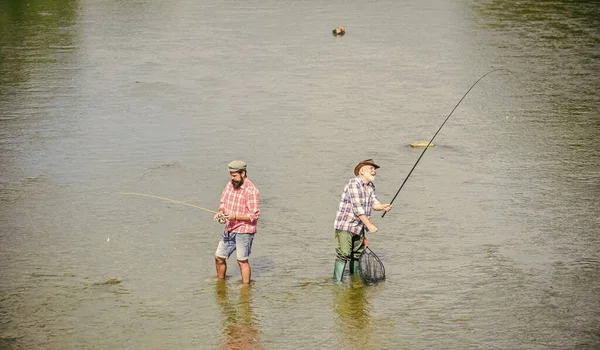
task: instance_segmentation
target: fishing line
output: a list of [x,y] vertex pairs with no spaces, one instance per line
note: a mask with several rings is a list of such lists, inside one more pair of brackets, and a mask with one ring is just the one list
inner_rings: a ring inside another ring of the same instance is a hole
[[181,201],[176,200],[163,197],[156,196],[147,194],[137,193],[125,192],[121,192],[118,194],[129,195],[133,195],[142,196],[159,199],[168,201],[185,205],[198,209],[217,214],[217,212],[216,211],[205,208],[188,203]]
[[[519,80],[518,76],[513,72],[507,69],[503,68],[498,68],[500,69],[495,69],[488,72],[479,78],[467,91],[458,102],[449,114],[426,146],[402,183],[400,187],[389,204],[392,204],[398,195],[408,179],[419,162],[435,138],[442,128],[459,105],[478,82],[488,75],[494,72],[499,71],[507,71],[513,75]],[[386,215],[387,211],[383,211],[382,218]]]

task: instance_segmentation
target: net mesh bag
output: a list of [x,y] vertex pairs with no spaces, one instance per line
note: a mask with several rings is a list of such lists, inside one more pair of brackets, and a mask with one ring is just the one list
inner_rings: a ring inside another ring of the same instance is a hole
[[359,259],[359,274],[361,279],[365,284],[370,285],[378,283],[385,279],[385,269],[383,264],[379,258],[371,249],[367,247]]

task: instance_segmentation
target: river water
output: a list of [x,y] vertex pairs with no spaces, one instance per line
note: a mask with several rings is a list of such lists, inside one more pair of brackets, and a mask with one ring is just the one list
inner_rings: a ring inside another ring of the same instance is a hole
[[[414,1],[231,1],[1,0],[0,11],[0,349],[300,349],[597,349],[600,345],[600,22],[597,1]],[[372,157],[380,166],[376,182],[380,200],[389,202],[423,150],[409,147],[412,141],[428,141],[472,84],[487,72],[502,68],[481,80],[455,110],[404,186],[388,215],[372,219],[380,231],[369,236],[370,246],[386,264],[387,280],[369,288],[349,279],[343,287],[333,285],[333,221],[339,196],[357,161]],[[126,192],[155,195],[214,210],[228,177],[226,163],[241,158],[249,164],[248,175],[261,191],[261,218],[252,253],[253,282],[250,288],[241,287],[238,267],[231,258],[226,282],[216,282],[213,256],[222,227],[204,210],[155,198],[120,194]],[[347,35],[334,38],[331,29],[344,25]]]

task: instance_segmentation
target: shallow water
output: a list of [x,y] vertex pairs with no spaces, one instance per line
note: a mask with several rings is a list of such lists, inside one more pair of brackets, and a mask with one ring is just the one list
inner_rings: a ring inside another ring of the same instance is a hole
[[[212,3],[186,0],[173,3],[145,1],[6,1],[0,3],[0,238],[0,348],[17,349],[312,348],[593,349],[600,346],[599,146],[600,114],[600,25],[595,2],[553,1],[538,4],[522,1],[289,2],[263,1]],[[330,282],[333,265],[333,221],[340,193],[358,160],[372,157],[380,166],[376,182],[380,200],[389,202],[423,150],[408,147],[412,141],[429,140],[471,85],[484,74],[499,67],[511,70],[494,72],[480,81],[459,105],[427,151],[385,217],[373,217],[379,231],[369,237],[370,246],[386,264],[387,281],[369,288],[348,279],[344,288]],[[261,219],[252,254],[253,285],[241,288],[238,267],[231,260],[226,283],[215,281],[213,256],[221,229],[208,212],[173,202],[121,194],[125,192],[152,194],[215,210],[227,176],[226,163],[243,158],[249,165],[248,175],[261,191]],[[330,31],[338,25],[346,27],[346,36],[333,38]]]

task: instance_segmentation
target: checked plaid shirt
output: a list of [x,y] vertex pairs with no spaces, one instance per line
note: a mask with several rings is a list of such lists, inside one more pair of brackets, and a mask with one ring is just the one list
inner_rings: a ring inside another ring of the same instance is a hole
[[247,233],[256,233],[257,222],[260,213],[259,204],[259,191],[247,177],[243,184],[239,189],[235,189],[230,180],[225,187],[221,196],[219,210],[222,210],[225,214],[234,213],[248,216],[250,221],[228,220],[225,225],[226,232]]
[[[368,219],[370,217],[373,206],[380,203],[375,193],[375,185],[371,182],[366,186],[358,176],[349,180],[342,193],[334,224],[335,230],[341,230],[348,231],[354,234],[359,234],[364,225],[358,217],[365,214]],[[368,231],[365,226],[365,231]]]

